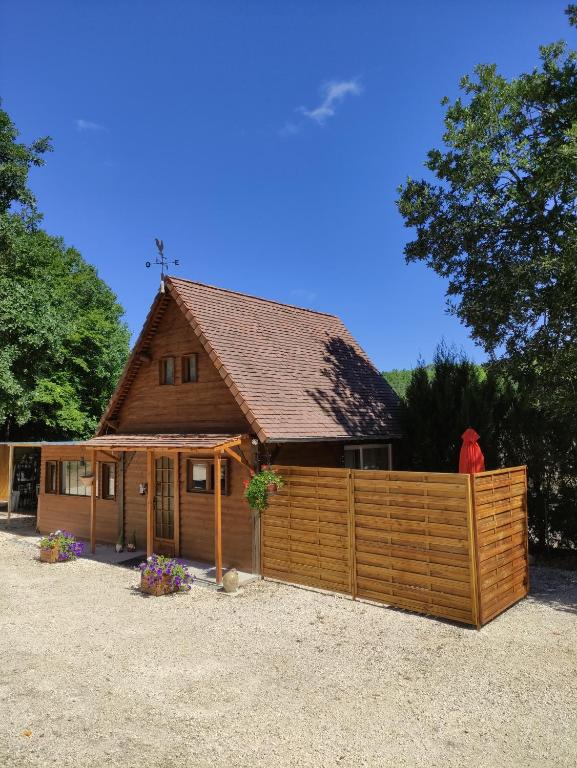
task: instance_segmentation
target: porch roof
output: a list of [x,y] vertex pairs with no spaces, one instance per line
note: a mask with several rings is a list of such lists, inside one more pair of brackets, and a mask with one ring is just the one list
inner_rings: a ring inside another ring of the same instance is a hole
[[201,449],[210,450],[221,447],[241,444],[242,435],[235,434],[217,434],[175,433],[169,434],[157,433],[155,434],[113,434],[96,436],[80,444],[89,448],[125,451],[143,451],[149,449],[159,449],[186,450]]

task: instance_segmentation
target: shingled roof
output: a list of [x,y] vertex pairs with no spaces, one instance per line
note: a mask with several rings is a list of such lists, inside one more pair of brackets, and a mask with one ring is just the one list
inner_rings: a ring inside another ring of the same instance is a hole
[[107,419],[113,417],[127,393],[138,366],[138,354],[157,325],[168,297],[172,297],[180,307],[260,440],[270,442],[353,439],[383,439],[401,436],[398,416],[399,402],[396,395],[342,323],[336,316],[280,303],[169,276],[165,281],[165,292],[157,297],[115,393],[101,422],[100,434]]

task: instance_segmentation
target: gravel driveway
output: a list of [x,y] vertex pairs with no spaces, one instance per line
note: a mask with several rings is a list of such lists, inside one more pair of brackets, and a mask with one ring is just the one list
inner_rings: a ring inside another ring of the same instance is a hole
[[134,590],[138,575],[126,569],[84,560],[51,566],[38,563],[31,539],[0,531],[0,766],[49,766],[87,768],[153,766],[157,768],[243,768],[356,766],[526,768],[577,765],[577,574],[563,571],[535,570],[532,596],[478,632],[439,621],[267,581],[254,583],[233,597],[195,586],[189,594],[147,599]]

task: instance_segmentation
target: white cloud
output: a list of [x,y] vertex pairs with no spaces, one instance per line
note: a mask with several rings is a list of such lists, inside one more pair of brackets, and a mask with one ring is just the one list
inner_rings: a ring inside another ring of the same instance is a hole
[[95,122],[80,118],[75,120],[75,125],[77,130],[81,132],[87,131],[90,132],[96,132],[105,130],[104,126]]
[[[311,109],[301,106],[295,110],[298,114],[320,126],[324,125],[327,119],[335,115],[337,105],[350,95],[359,95],[363,90],[358,80],[354,79],[340,81],[329,81],[320,88],[322,100],[319,105]],[[287,121],[278,131],[279,137],[286,138],[298,134],[306,124],[306,120],[301,119],[297,121]]]
[[327,119],[334,116],[337,104],[341,103],[348,95],[359,95],[362,89],[357,80],[347,80],[345,81],[331,81],[324,84],[321,89],[322,101],[318,106],[312,109],[308,109],[304,107],[300,107],[298,111],[306,117],[312,120],[318,124],[323,125]]

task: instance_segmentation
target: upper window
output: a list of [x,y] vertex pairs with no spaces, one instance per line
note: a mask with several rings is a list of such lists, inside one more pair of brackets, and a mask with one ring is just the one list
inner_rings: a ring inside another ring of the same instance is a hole
[[106,462],[102,464],[101,474],[102,478],[102,484],[101,497],[104,499],[114,499],[116,494],[116,464],[113,462]]
[[196,382],[198,379],[198,355],[196,353],[188,355],[182,357],[182,382],[185,383]]
[[[197,492],[214,493],[215,480],[214,475],[214,462],[206,460],[187,459],[186,488],[188,492]],[[224,496],[228,493],[228,461],[225,459],[221,461],[221,491]]]
[[57,493],[58,485],[57,462],[53,461],[47,461],[45,467],[45,492],[54,494]]
[[353,469],[378,470],[390,470],[392,467],[392,448],[390,444],[377,444],[375,445],[345,446],[345,467]]
[[159,376],[161,385],[172,385],[175,383],[174,379],[175,371],[175,361],[174,357],[165,357],[160,360],[160,365]]
[[61,494],[80,496],[91,496],[91,486],[83,483],[81,479],[83,477],[90,476],[92,472],[91,462],[74,460],[75,461],[62,461],[61,464],[60,490]]

